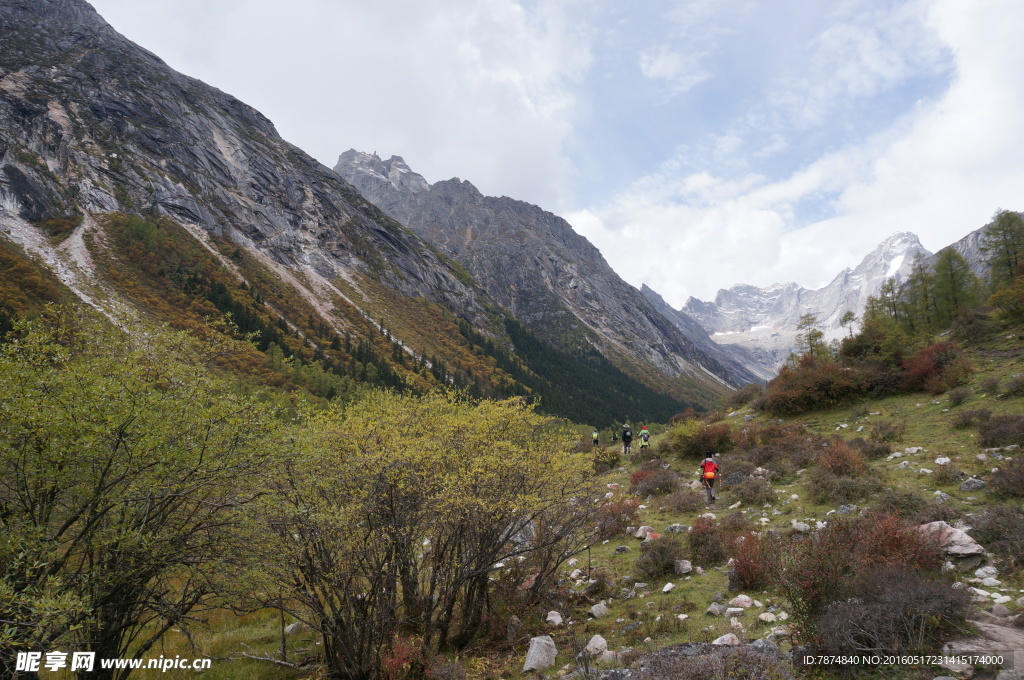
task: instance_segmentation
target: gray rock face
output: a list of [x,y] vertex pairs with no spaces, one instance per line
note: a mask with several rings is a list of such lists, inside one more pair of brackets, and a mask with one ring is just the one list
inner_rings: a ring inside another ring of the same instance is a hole
[[712,345],[696,343],[656,310],[644,296],[614,273],[598,250],[561,218],[523,201],[482,195],[471,183],[456,178],[428,185],[398,157],[383,161],[375,155],[350,150],[341,155],[334,169],[376,205],[463,265],[491,296],[539,336],[562,346],[583,341],[596,344],[603,354],[618,362],[638,356],[668,377],[686,376],[706,383],[712,373],[720,381],[739,386],[755,377]]
[[0,4],[0,24],[5,35],[17,34],[17,42],[5,41],[0,79],[0,205],[6,214],[29,222],[83,212],[153,212],[170,216],[182,224],[258,251],[273,262],[326,281],[358,275],[369,276],[407,297],[423,296],[483,325],[488,301],[482,292],[463,282],[454,268],[419,238],[390,219],[334,173],[281,138],[269,120],[253,108],[212,87],[174,71],[161,60],[118,34],[84,0],[20,0]]

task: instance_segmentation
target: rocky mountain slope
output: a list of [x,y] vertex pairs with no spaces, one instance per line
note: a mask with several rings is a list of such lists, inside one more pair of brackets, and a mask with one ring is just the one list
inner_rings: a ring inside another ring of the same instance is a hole
[[[601,423],[621,418],[615,403],[635,417],[656,400],[661,419],[689,405],[711,406],[728,387],[681,357],[687,346],[648,348],[619,345],[629,377],[598,357],[561,353],[513,324],[507,299],[490,295],[464,267],[383,212],[339,176],[281,138],[269,119],[231,96],[173,70],[155,56],[119,35],[83,0],[8,0],[0,7],[0,259],[14,264],[0,272],[0,325],[46,300],[75,297],[120,323],[152,318],[207,333],[222,313],[231,315],[240,332],[255,333],[262,356],[249,356],[245,370],[275,384],[298,385],[330,398],[352,381],[424,390],[438,384],[459,386],[482,395],[539,394],[579,419],[600,412]],[[48,281],[44,295],[26,296],[15,271]],[[572,314],[540,301],[535,312],[553,327]],[[516,298],[515,316],[532,319],[529,300]],[[556,279],[577,264],[562,262],[543,269]],[[403,191],[425,190],[410,173]],[[659,315],[636,323],[669,326]],[[580,284],[570,277],[564,282],[575,295]],[[660,369],[680,364],[670,377]],[[469,191],[457,181],[451,192]],[[582,379],[568,387],[564,376]]]
[[712,303],[689,297],[682,311],[698,321],[718,343],[738,346],[746,350],[756,363],[758,370],[774,373],[795,346],[796,327],[802,315],[810,313],[817,316],[818,326],[830,339],[841,336],[844,331],[839,322],[844,312],[851,311],[860,316],[869,297],[878,293],[883,283],[893,276],[899,283],[908,277],[916,257],[932,257],[913,233],[899,232],[886,239],[854,268],[842,270],[826,287],[811,291],[795,283],[777,284],[764,288],[741,284],[719,291]]
[[643,374],[653,367],[664,376],[709,382],[709,377],[735,386],[758,378],[712,344],[695,342],[667,320],[645,297],[613,272],[598,250],[564,220],[536,206],[509,198],[484,196],[470,183],[457,178],[432,184],[410,169],[400,156],[384,160],[375,155],[350,150],[341,155],[334,170],[385,212],[434,244],[466,268],[492,297],[541,337],[569,350],[593,344],[627,372]]

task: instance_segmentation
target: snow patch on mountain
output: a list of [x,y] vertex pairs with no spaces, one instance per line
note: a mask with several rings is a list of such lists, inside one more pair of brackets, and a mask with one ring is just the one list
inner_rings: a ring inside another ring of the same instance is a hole
[[719,290],[713,303],[690,297],[681,310],[699,322],[716,342],[746,348],[760,358],[759,371],[776,371],[795,346],[796,326],[804,314],[814,314],[827,339],[838,338],[846,332],[839,321],[848,310],[861,317],[869,297],[877,294],[884,282],[893,277],[899,282],[905,281],[918,257],[930,257],[931,253],[922,246],[917,236],[909,232],[898,232],[885,240],[852,269],[844,269],[825,287],[813,291],[794,283],[777,283],[763,288],[745,284],[738,284],[728,289]]

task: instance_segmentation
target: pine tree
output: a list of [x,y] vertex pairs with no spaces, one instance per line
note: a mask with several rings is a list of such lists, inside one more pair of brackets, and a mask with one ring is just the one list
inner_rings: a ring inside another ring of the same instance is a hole
[[1012,284],[1015,277],[1019,274],[1024,263],[1024,218],[1018,213],[1002,209],[997,211],[982,238],[981,248],[986,255],[986,260],[990,267],[993,286],[998,289]]
[[934,276],[934,294],[936,321],[941,328],[948,327],[959,313],[977,305],[977,279],[966,260],[951,247],[941,251],[935,265]]

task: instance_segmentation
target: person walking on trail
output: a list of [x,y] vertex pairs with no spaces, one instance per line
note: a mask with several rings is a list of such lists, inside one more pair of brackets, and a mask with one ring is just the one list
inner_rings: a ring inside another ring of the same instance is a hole
[[707,452],[705,459],[699,464],[699,473],[701,477],[701,483],[706,488],[709,505],[715,501],[715,496],[713,488],[715,482],[720,473],[720,467],[715,461],[711,452]]
[[593,447],[599,447],[599,430],[595,428],[592,433],[592,443]]
[[650,448],[650,433],[646,425],[643,425],[639,434],[639,445],[641,449]]
[[623,451],[624,455],[628,455],[630,452],[630,447],[633,436],[629,425],[624,423],[622,433]]

